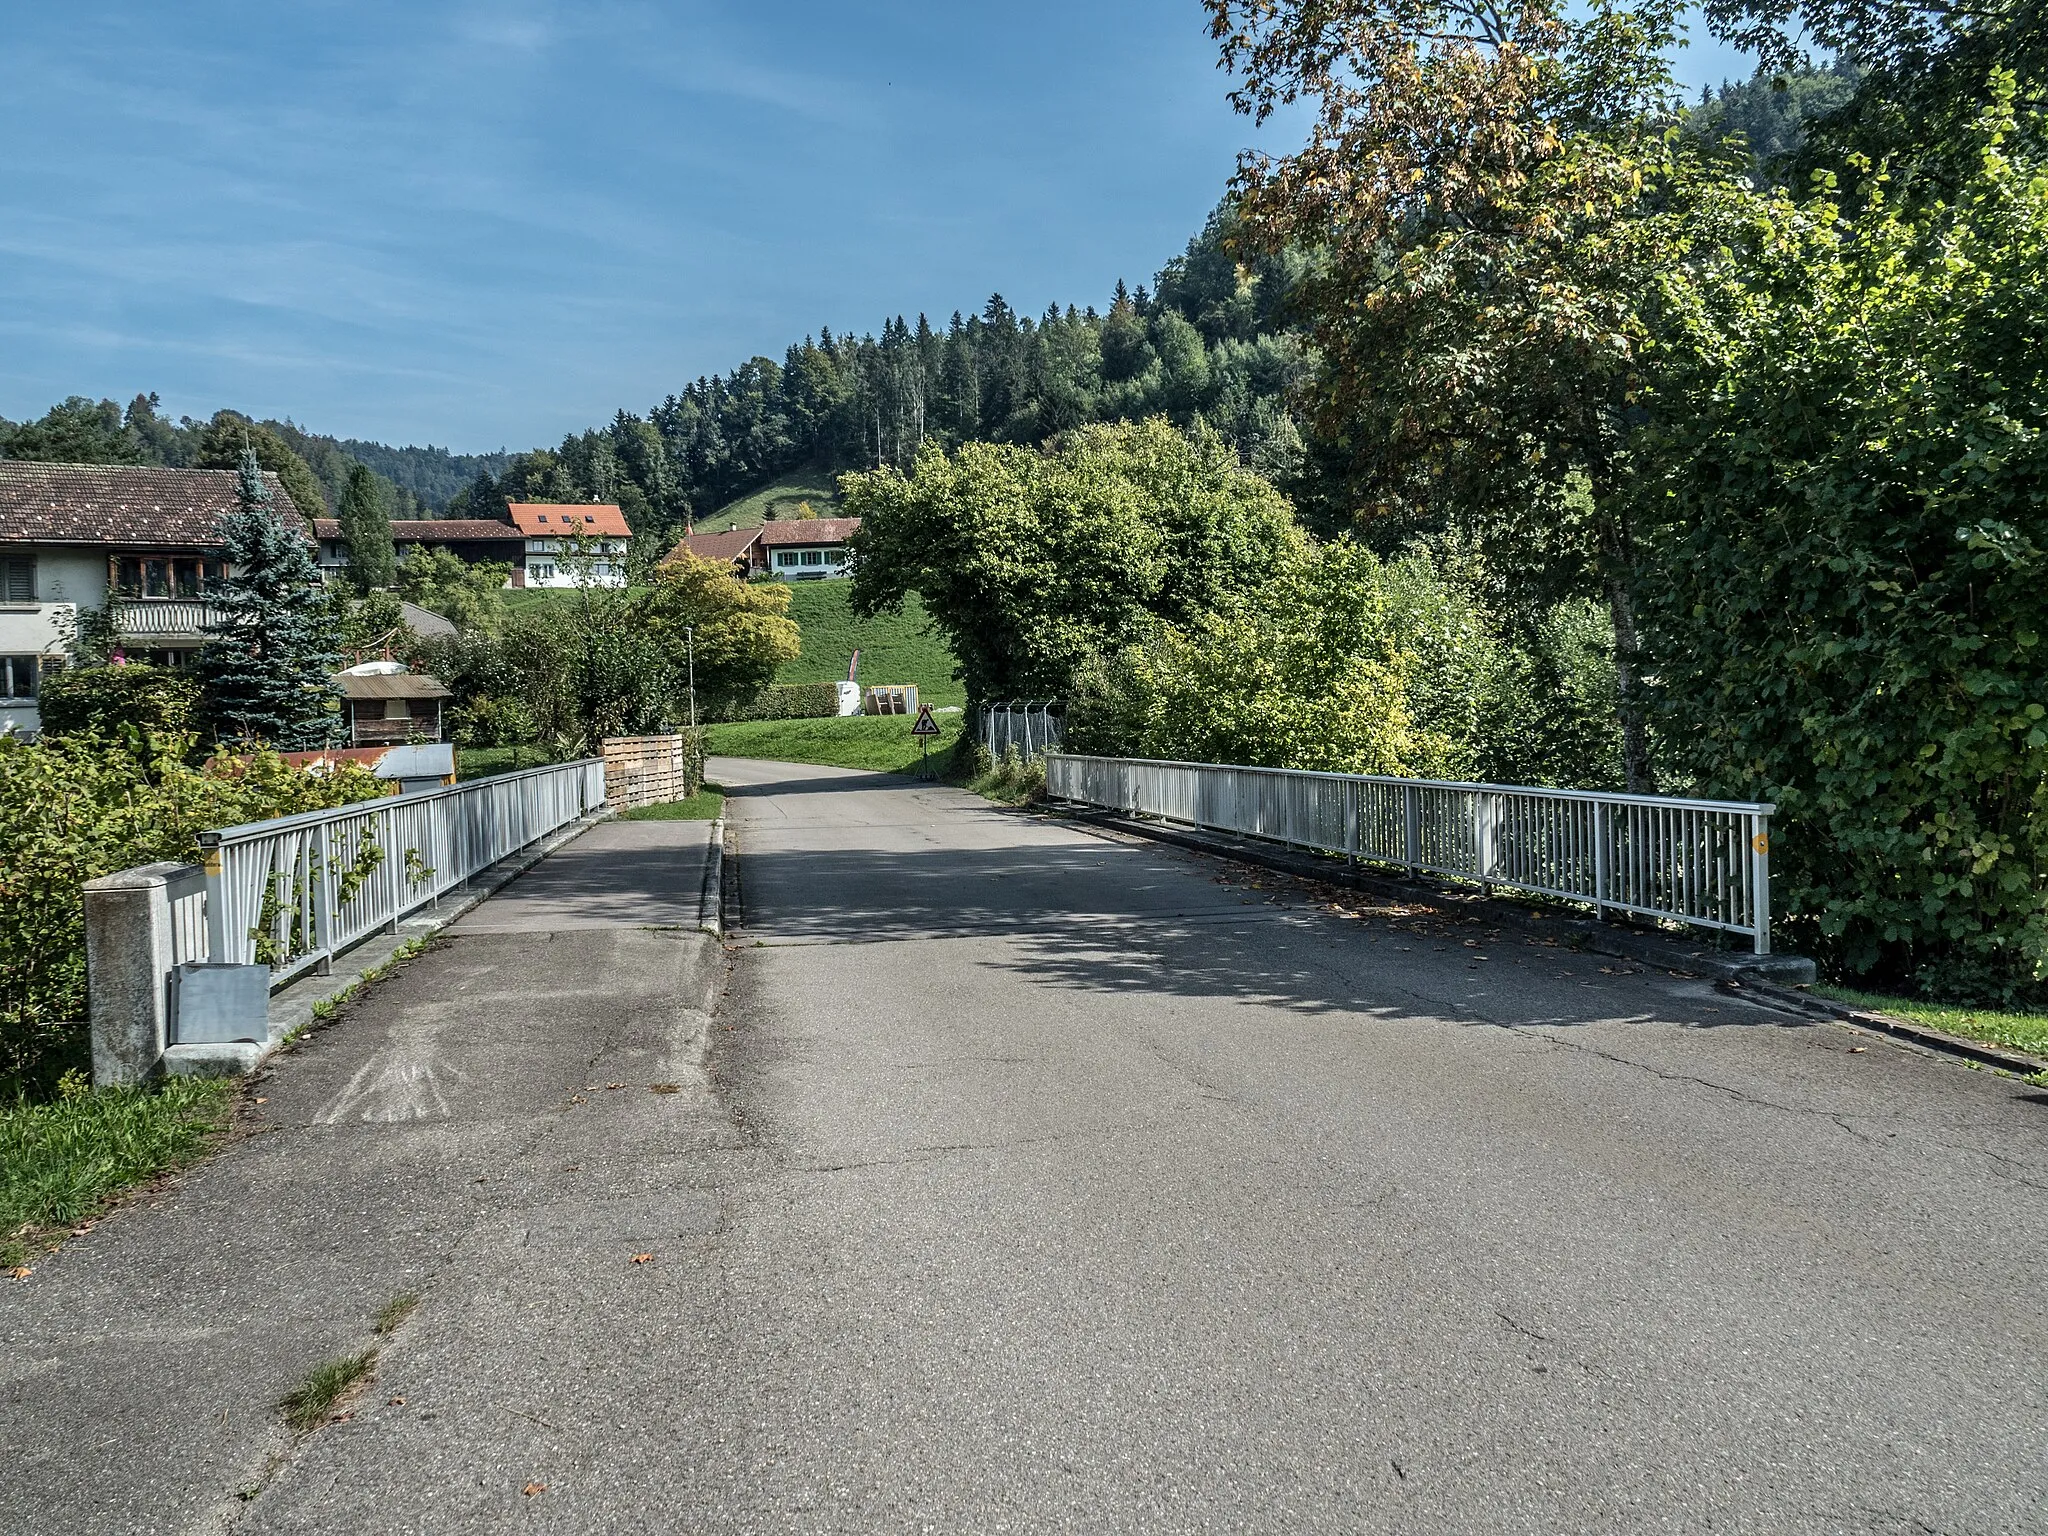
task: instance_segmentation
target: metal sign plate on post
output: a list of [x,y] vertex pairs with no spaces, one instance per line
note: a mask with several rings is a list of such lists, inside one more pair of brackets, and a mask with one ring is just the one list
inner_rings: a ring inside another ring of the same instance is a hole
[[911,733],[918,737],[933,737],[941,734],[941,729],[933,719],[931,705],[923,704],[919,708]]

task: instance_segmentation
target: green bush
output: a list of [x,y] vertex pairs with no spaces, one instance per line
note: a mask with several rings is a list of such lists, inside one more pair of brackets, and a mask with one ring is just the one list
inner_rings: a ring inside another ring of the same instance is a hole
[[2016,134],[2008,98],[1978,126],[1980,161],[1952,202],[1899,206],[1874,176],[1843,209],[1830,197],[1776,204],[1730,237],[1759,245],[1748,259],[1703,263],[1673,306],[1697,328],[1700,383],[1670,429],[1655,528],[1658,577],[1643,606],[1666,742],[1692,780],[1709,793],[1774,802],[1773,899],[1793,942],[1813,946],[1836,972],[1935,994],[2007,997],[2048,993],[2048,537],[2041,519],[2048,480],[2048,337],[2048,176],[2013,156],[2048,126],[2038,109]]
[[89,1053],[82,885],[95,877],[156,860],[195,861],[199,831],[375,798],[389,793],[389,785],[354,763],[318,775],[294,768],[273,752],[215,758],[197,769],[182,762],[192,738],[111,743],[101,737],[28,742],[0,736],[0,1096],[47,1089],[62,1071],[84,1065]]
[[533,741],[536,734],[536,725],[530,712],[519,698],[484,694],[449,712],[449,726],[453,741],[463,747],[490,748],[520,745]]
[[46,674],[39,692],[38,709],[44,734],[59,737],[102,736],[118,739],[127,728],[164,735],[189,732],[199,697],[195,680],[188,673],[132,662],[127,664],[81,667]]
[[839,714],[837,687],[834,683],[771,684],[744,702],[736,702],[717,712],[718,721],[740,721],[831,718]]

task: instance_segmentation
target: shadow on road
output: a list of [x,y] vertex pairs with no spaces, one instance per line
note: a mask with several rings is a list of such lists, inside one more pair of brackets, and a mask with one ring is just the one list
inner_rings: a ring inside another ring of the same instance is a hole
[[[1040,986],[1096,992],[1233,998],[1308,1012],[1560,1025],[1629,1020],[1708,1029],[1774,1017],[1712,992],[1709,984],[1495,932],[1484,921],[1425,907],[1379,906],[1372,916],[1353,918],[1328,913],[1312,894],[1279,877],[1154,847],[1098,845],[962,847],[956,842],[914,854],[865,848],[742,852],[750,936],[782,942],[856,943],[1001,936],[1017,942],[997,964]],[[1360,896],[1346,904],[1371,911],[1376,904]]]
[[924,783],[914,776],[877,770],[842,769],[835,772],[846,776],[783,780],[749,784],[722,784],[723,794],[729,799],[771,799],[788,795],[833,794],[887,790],[900,791]]

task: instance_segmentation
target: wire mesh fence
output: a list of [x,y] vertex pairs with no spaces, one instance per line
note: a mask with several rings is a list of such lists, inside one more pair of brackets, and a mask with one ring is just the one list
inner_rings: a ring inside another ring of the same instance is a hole
[[984,705],[981,711],[981,740],[993,757],[1001,758],[1012,746],[1020,757],[1026,760],[1058,748],[1063,736],[1063,707],[1053,701],[1015,701]]

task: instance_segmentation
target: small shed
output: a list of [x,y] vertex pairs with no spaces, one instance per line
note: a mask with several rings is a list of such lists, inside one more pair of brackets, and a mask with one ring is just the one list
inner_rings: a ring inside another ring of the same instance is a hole
[[407,671],[400,662],[375,661],[348,668],[333,678],[346,699],[350,745],[363,747],[443,740],[443,702],[453,695],[437,678]]

